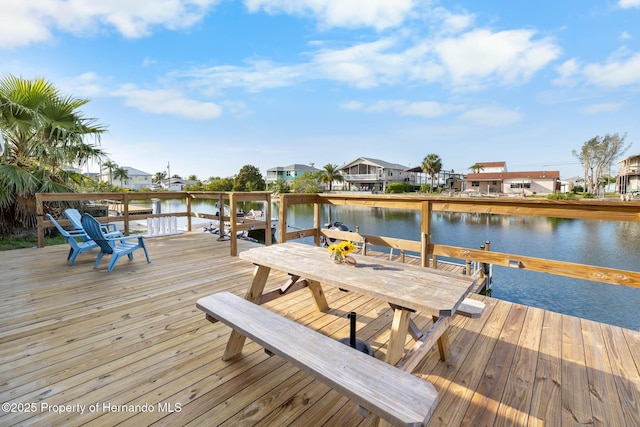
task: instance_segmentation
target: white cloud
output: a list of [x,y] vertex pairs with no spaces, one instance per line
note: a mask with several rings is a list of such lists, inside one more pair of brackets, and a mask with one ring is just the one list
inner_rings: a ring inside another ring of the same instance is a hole
[[250,12],[257,12],[261,10],[271,14],[284,13],[299,16],[311,16],[318,20],[321,27],[344,27],[349,28],[372,27],[378,30],[399,26],[416,5],[416,0],[280,0],[245,0],[244,3]]
[[517,84],[526,82],[537,72],[559,56],[560,48],[549,39],[533,40],[535,32],[531,30],[515,30],[496,32],[492,32],[486,29],[477,29],[463,34],[457,38],[448,38],[437,42],[436,50],[443,65],[448,71],[452,86],[465,89],[479,89],[491,81],[497,81],[507,85]]
[[179,116],[189,119],[200,120],[213,119],[218,117],[222,114],[222,109],[219,105],[209,102],[202,102],[186,98],[181,92],[173,90],[149,90],[139,89],[133,85],[125,85],[113,94],[117,96],[125,99],[125,105],[136,108],[143,111],[155,114],[166,114]]
[[624,103],[602,103],[590,105],[581,109],[580,111],[585,114],[592,115],[596,114],[613,112],[620,111],[624,107]]
[[479,90],[491,85],[512,85],[525,83],[537,72],[547,65],[559,55],[560,49],[549,39],[534,40],[535,33],[530,30],[494,32],[484,29],[439,39],[420,38],[415,34],[399,34],[345,47],[331,47],[324,44],[313,43],[322,47],[308,53],[309,61],[295,64],[279,64],[268,61],[248,61],[246,66],[221,66],[194,70],[174,74],[180,77],[194,78],[199,85],[211,91],[218,91],[228,87],[240,87],[253,92],[271,88],[277,88],[314,80],[324,80],[337,82],[364,89],[384,85],[394,85],[404,83],[428,84],[437,83],[460,90]]
[[437,31],[443,33],[458,33],[471,27],[475,21],[476,17],[474,14],[466,13],[461,13],[455,14],[442,7],[437,7],[431,11],[431,14],[438,23]]
[[402,116],[416,116],[428,118],[433,118],[445,115],[455,110],[459,110],[461,107],[445,104],[433,101],[425,101],[411,102],[403,100],[383,100],[367,105],[361,102],[353,101],[342,104],[342,108],[353,110],[359,110],[372,113],[392,112]]
[[493,107],[486,108],[480,108],[468,111],[460,115],[460,119],[466,121],[471,122],[477,125],[481,126],[498,127],[505,126],[519,122],[522,118],[522,114],[516,111]]
[[103,1],[85,0],[41,0],[28,2],[23,0],[3,0],[2,9],[0,16],[0,48],[22,46],[51,39],[54,31],[62,31],[77,34],[90,34],[113,28],[125,37],[132,38],[149,35],[153,26],[162,26],[172,30],[189,27],[200,21],[209,9],[222,0],[118,0]]
[[305,73],[306,66],[302,64],[289,66],[276,64],[270,61],[261,60],[259,61],[247,61],[247,65],[239,66],[225,65],[172,73],[172,77],[194,79],[196,85],[203,87],[207,94],[215,94],[227,88],[239,87],[249,92],[254,92],[288,86],[292,85],[302,80]]
[[558,75],[557,79],[552,80],[554,84],[571,87],[576,85],[578,83],[580,68],[578,61],[574,58],[564,62],[556,68]]
[[640,0],[619,0],[618,5],[619,7],[623,8],[627,8],[640,7]]
[[623,59],[616,55],[603,64],[588,64],[583,69],[584,76],[588,83],[598,86],[614,88],[636,84],[640,84],[640,53],[636,53]]

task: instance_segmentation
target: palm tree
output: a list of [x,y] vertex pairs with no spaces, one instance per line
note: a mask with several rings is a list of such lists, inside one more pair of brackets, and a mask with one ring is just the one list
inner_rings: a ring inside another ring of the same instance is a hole
[[471,169],[474,173],[478,173],[482,170],[484,170],[484,166],[480,163],[476,163],[469,167],[470,171]]
[[109,184],[112,184],[113,172],[113,171],[119,167],[115,162],[109,160],[109,161],[104,162],[102,165],[102,169],[105,169],[109,171],[109,176],[108,174],[109,180]]
[[129,178],[128,172],[125,168],[121,167],[116,167],[113,172],[113,177],[120,180],[121,186],[122,187],[124,187],[124,180]]
[[337,168],[338,166],[335,164],[331,164],[329,163],[324,166],[318,178],[318,182],[328,184],[329,186],[329,191],[332,191],[332,186],[333,182],[343,182],[344,178]]
[[155,177],[154,175],[153,182],[156,184],[160,184],[167,176],[167,172],[156,172]]
[[421,165],[422,171],[430,176],[431,180],[431,184],[430,191],[433,191],[434,183],[435,176],[442,170],[442,161],[440,157],[436,154],[428,154],[424,159]]
[[99,160],[106,154],[94,144],[85,143],[86,136],[95,138],[99,143],[99,136],[107,130],[104,126],[96,124],[94,119],[85,118],[78,109],[86,104],[88,100],[64,96],[50,83],[42,79],[27,80],[10,75],[0,80],[0,131],[5,144],[0,151],[0,233],[7,234],[34,228],[36,224],[35,197],[36,192],[73,192],[83,177],[74,169],[83,167],[91,160]]

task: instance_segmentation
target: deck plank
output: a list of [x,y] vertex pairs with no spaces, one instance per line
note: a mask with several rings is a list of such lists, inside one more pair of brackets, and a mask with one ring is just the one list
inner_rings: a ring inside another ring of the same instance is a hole
[[[66,264],[67,247],[61,246],[0,252],[0,396],[5,402],[14,403],[154,405],[155,412],[72,412],[0,413],[0,425],[159,425],[211,425],[212,421],[225,425],[337,425],[368,426],[371,420],[361,417],[356,404],[278,358],[267,356],[258,345],[248,340],[240,359],[231,363],[220,360],[231,329],[220,323],[210,324],[195,306],[196,299],[222,290],[244,295],[252,276],[253,265],[229,255],[229,243],[203,232],[147,239],[152,264],[137,255],[132,262],[122,259],[112,272],[92,268],[95,254],[83,253],[72,267]],[[573,425],[578,421],[600,425],[640,426],[640,332],[474,295],[488,306],[480,319],[455,317],[450,330],[451,358],[442,363],[435,348],[413,373],[434,384],[441,400],[427,426],[502,424],[538,426]],[[388,305],[361,295],[323,287],[331,309],[326,313],[318,312],[309,290],[302,290],[265,304],[269,309],[336,339],[349,336],[348,312],[357,311],[358,337],[367,340],[379,358],[384,360],[393,313]],[[288,280],[285,274],[272,272],[265,289],[274,289]],[[157,404],[179,405],[180,412],[157,411]],[[417,326],[426,327],[432,322],[429,316],[414,316]],[[245,250],[254,244],[240,241],[239,250]],[[529,393],[531,398],[519,399]]]

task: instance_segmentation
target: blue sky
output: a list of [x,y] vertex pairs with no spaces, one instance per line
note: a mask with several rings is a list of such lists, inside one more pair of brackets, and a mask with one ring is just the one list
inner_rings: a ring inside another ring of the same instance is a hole
[[392,0],[112,0],[3,0],[0,22],[1,73],[31,78],[44,77],[66,94],[91,99],[82,111],[109,127],[100,144],[114,162],[154,174],[171,165],[171,174],[232,177],[246,164],[257,166],[264,174],[268,168],[292,164],[341,165],[363,156],[416,167],[428,153],[441,156],[444,169],[466,173],[475,162],[506,161],[509,171],[559,170],[563,179],[582,174],[581,167],[572,153],[590,138],[611,133],[626,134],[631,154],[640,153],[640,0],[565,0],[558,2],[495,0],[489,2]]

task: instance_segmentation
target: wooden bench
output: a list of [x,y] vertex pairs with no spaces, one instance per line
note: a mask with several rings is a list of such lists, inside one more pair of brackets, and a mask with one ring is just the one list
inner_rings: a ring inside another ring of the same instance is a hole
[[373,357],[369,356],[326,336],[228,292],[221,292],[198,300],[196,306],[206,313],[208,319],[212,321],[219,320],[260,345],[270,352],[281,357],[355,402],[361,407],[393,425],[422,426],[428,421],[437,402],[437,392],[432,384]]

